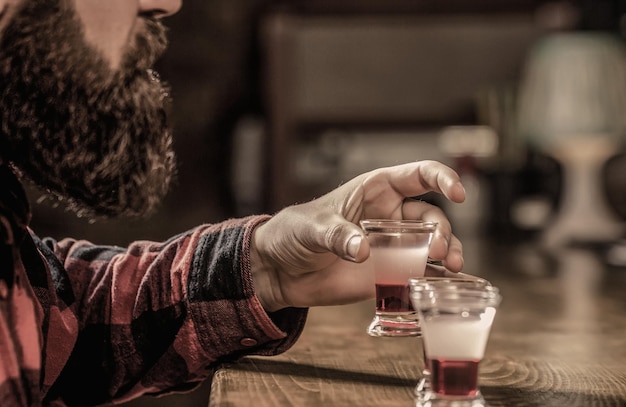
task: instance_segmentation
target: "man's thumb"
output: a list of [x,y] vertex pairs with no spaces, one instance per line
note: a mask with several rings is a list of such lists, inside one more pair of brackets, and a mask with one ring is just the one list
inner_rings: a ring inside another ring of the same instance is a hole
[[359,263],[365,260],[369,257],[369,245],[363,231],[357,226],[351,223],[342,228],[340,237],[336,241],[335,251],[337,255],[347,260]]

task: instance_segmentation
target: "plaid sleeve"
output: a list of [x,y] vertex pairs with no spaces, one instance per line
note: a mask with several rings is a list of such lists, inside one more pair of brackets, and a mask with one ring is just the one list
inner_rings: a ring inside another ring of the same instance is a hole
[[[38,241],[41,250],[48,258],[56,290],[76,316],[78,334],[68,361],[60,362],[51,351],[46,354],[45,368],[61,372],[51,381],[47,399],[58,398],[69,404],[89,404],[128,400],[143,394],[156,394],[189,388],[207,377],[218,363],[248,354],[274,355],[287,350],[299,336],[306,319],[307,309],[287,309],[267,315],[255,295],[250,272],[249,248],[254,227],[268,217],[258,216],[198,227],[162,243],[138,241],[125,248],[93,245],[89,242],[67,239],[58,242],[51,239]],[[57,336],[52,322],[47,332],[48,341]],[[61,368],[54,363],[64,363]]]

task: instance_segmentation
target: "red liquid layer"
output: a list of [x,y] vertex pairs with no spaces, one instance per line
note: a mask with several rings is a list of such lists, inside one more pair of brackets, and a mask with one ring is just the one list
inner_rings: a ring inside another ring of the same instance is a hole
[[412,312],[413,308],[410,301],[410,290],[408,285],[384,284],[376,284],[376,310],[379,312]]
[[479,361],[475,360],[453,360],[431,359],[428,364],[431,370],[431,384],[433,391],[439,394],[451,396],[475,396],[477,393],[478,379],[478,369]]

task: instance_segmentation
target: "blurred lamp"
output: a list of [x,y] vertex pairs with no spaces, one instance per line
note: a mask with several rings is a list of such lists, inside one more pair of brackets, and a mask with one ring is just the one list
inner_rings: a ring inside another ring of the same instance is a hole
[[559,246],[572,241],[606,241],[622,237],[624,223],[608,205],[602,177],[602,170],[605,163],[622,148],[626,130],[626,55],[623,41],[607,33],[591,32],[554,33],[544,37],[531,49],[519,91],[518,109],[518,134],[528,140],[529,144],[538,151],[554,157],[563,167],[563,179],[560,203],[552,222],[544,229],[543,243],[549,246]]

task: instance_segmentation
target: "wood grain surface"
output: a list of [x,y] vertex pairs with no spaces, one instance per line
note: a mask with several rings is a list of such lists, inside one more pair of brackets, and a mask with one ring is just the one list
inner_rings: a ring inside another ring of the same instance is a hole
[[[467,244],[465,250],[471,249],[471,255],[466,255],[466,271],[487,278],[500,288],[504,299],[497,313],[484,360],[480,364],[480,382],[481,390],[489,406],[626,406],[626,270],[605,268],[596,253],[583,249],[566,249],[552,257],[546,257],[532,247],[477,244]],[[306,327],[298,343],[285,354],[273,357],[249,357],[223,367],[215,374],[211,389],[210,406],[414,406],[413,389],[421,375],[421,340],[417,338],[371,338],[364,332],[373,315],[374,303],[369,301],[353,305],[312,309]]]

